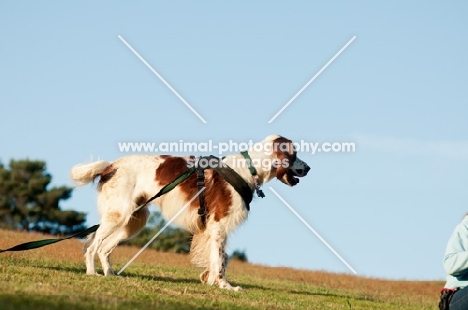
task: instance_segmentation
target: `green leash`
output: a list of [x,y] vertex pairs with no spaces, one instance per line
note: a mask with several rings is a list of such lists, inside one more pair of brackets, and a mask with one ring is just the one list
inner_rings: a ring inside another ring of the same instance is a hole
[[[0,249],[0,253],[11,251],[22,251],[34,249],[76,237],[83,237],[89,234],[94,232],[98,229],[100,225],[95,225],[85,230],[79,232],[70,236],[65,237],[61,238],[51,239],[46,239],[24,243],[20,244],[4,250]],[[195,167],[192,167],[183,173],[173,181],[162,188],[158,193],[143,204],[137,207],[134,212],[136,212],[142,208],[155,199],[165,194],[175,188],[179,184],[188,178],[191,174],[195,172]]]
[[7,249],[3,250],[0,249],[0,253],[6,252],[9,251],[22,251],[29,250],[42,247],[51,244],[76,237],[83,237],[97,230],[99,226],[100,225],[94,225],[94,226],[67,237],[54,239],[46,239],[35,241],[25,243],[17,245]]

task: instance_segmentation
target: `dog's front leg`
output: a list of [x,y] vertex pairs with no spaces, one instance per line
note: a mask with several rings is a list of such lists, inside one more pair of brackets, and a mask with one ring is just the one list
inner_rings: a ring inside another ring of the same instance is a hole
[[211,223],[207,229],[209,229],[210,236],[209,240],[210,244],[209,249],[209,267],[201,276],[202,283],[206,278],[206,283],[210,285],[217,284],[220,288],[237,291],[241,290],[241,287],[233,287],[228,281],[225,276],[225,273],[228,261],[228,256],[225,252],[226,238],[227,238],[226,234],[224,230],[221,226],[219,222]]
[[243,289],[240,286],[234,287],[229,283],[225,275],[226,269],[229,261],[229,257],[227,253],[224,252],[222,256],[223,258],[222,265],[218,280],[218,284],[220,288],[222,288],[230,290],[239,291]]

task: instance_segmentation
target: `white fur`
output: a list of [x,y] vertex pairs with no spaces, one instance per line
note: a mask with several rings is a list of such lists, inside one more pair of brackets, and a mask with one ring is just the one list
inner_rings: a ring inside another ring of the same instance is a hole
[[95,177],[102,173],[106,167],[110,165],[110,163],[106,161],[98,161],[93,163],[85,164],[79,164],[74,166],[71,171],[71,177],[79,186],[84,185],[93,181]]

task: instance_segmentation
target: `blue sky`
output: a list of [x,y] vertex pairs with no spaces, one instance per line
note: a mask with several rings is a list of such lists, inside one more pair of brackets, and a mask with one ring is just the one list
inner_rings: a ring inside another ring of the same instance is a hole
[[[297,187],[289,188],[275,180],[265,187],[266,198],[253,202],[249,220],[230,238],[229,249],[245,249],[250,261],[255,263],[346,273],[352,272],[290,212],[267,187],[272,186],[360,275],[381,278],[423,280],[445,278],[441,262],[446,243],[454,227],[467,211],[468,161],[467,113],[468,27],[466,19],[468,3],[461,1],[429,3],[425,1],[394,1],[387,3],[372,1],[335,1],[331,3],[305,1],[240,3],[213,1],[137,1],[49,2],[1,2],[0,7],[0,32],[2,44],[0,63],[1,147],[0,160],[6,164],[11,158],[45,159],[55,185],[72,184],[68,171],[77,163],[99,158],[111,161],[123,155],[118,149],[117,142],[205,141],[211,138],[214,142],[260,140],[270,134],[278,133],[294,140],[317,142],[351,141],[356,143],[356,153],[298,154],[313,168]],[[98,223],[94,187],[88,186],[76,190],[63,207],[88,212],[89,225]],[[119,34],[208,121],[203,124],[119,39]],[[283,105],[291,99],[354,35],[356,40],[272,123],[266,124]]]

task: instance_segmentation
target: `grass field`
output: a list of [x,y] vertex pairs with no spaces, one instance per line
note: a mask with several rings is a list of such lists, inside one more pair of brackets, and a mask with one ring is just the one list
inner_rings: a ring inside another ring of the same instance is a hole
[[[123,273],[122,277],[85,276],[84,260],[81,252],[82,244],[77,240],[68,240],[60,243],[25,252],[9,252],[0,254],[0,309],[59,309],[63,310],[80,309],[416,309],[436,309],[439,292],[444,282],[391,281],[315,271],[307,271],[288,268],[274,268],[233,261],[229,266],[227,275],[233,285],[240,285],[245,289],[241,292],[231,292],[201,284],[197,278],[201,270],[190,265],[188,256],[179,254],[161,253],[151,250],[145,250]],[[19,243],[46,238],[42,234],[29,234],[0,230],[0,248],[4,249]],[[121,246],[112,255],[114,270],[119,271],[139,249]]]

